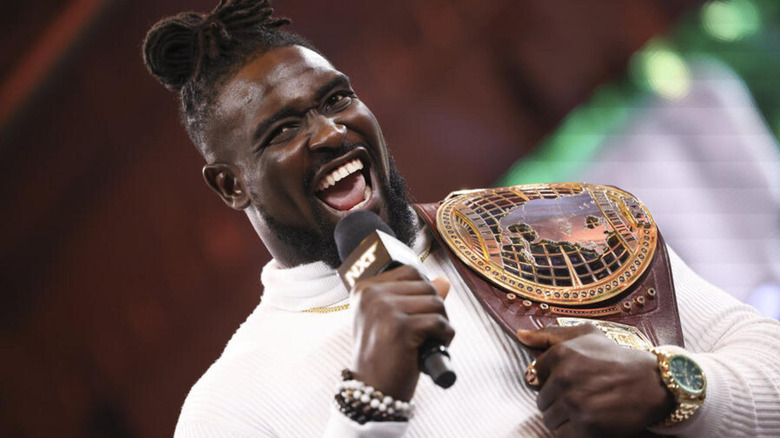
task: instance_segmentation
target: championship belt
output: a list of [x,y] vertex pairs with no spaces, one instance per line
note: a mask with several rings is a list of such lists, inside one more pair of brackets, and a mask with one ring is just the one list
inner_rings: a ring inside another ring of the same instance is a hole
[[580,183],[554,183],[454,192],[439,204],[417,204],[418,210],[448,251],[465,283],[495,320],[513,337],[518,329],[538,329],[553,323],[564,326],[592,322],[616,342],[627,347],[646,349],[654,345],[683,344],[675,295],[666,247],[649,212],[636,197],[618,188]]

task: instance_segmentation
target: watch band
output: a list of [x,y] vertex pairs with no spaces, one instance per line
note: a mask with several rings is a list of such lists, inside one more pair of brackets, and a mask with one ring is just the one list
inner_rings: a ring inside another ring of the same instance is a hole
[[[670,413],[663,421],[654,427],[667,427],[676,425],[691,418],[698,409],[703,404],[706,394],[706,379],[703,384],[704,386],[700,392],[692,393],[682,388],[677,382],[670,368],[670,362],[671,358],[678,354],[661,348],[654,348],[650,350],[657,357],[659,369],[663,382],[675,397],[676,405],[675,410]],[[693,360],[685,356],[686,360],[692,361]],[[703,373],[701,378],[704,379]]]

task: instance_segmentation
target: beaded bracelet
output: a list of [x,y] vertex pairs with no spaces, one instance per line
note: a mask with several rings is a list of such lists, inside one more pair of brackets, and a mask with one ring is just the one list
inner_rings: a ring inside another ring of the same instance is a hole
[[364,424],[369,421],[408,421],[413,416],[414,403],[395,400],[361,381],[355,379],[350,370],[346,369],[342,371],[343,381],[339,384],[337,393],[334,397],[338,408],[346,416],[360,424]]

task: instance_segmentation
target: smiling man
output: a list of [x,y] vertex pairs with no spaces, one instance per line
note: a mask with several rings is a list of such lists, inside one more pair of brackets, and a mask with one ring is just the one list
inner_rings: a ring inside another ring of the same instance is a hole
[[[175,433],[181,437],[323,436],[633,436],[648,432],[689,436],[770,436],[780,434],[780,371],[775,361],[780,352],[780,327],[697,278],[674,254],[670,255],[682,322],[682,335],[689,349],[640,350],[620,347],[592,324],[524,331],[510,337],[486,312],[449,257],[413,211],[376,119],[350,86],[349,79],[300,36],[278,29],[289,21],[273,17],[267,1],[223,0],[211,14],[185,13],[162,20],[148,32],[143,56],[152,74],[181,97],[184,126],[207,162],[202,172],[209,186],[232,208],[244,211],[274,259],[262,270],[263,299],[187,397]],[[339,261],[332,235],[337,221],[354,210],[372,210],[389,224],[400,239],[418,253],[431,282],[413,267],[403,267],[357,283],[350,295],[333,270]],[[429,338],[450,346],[459,377],[457,384],[446,392],[420,376],[417,361],[418,349]],[[508,227],[507,240],[534,252],[535,237],[522,241],[528,229]],[[623,204],[643,222],[642,209],[628,196]],[[536,362],[524,344],[541,352]],[[600,218],[588,216],[590,227],[600,226]]]
[[406,201],[403,182],[393,167],[379,125],[371,112],[355,95],[346,76],[334,69],[326,59],[307,47],[292,45],[273,50],[250,61],[223,85],[213,102],[214,117],[203,129],[203,141],[214,154],[213,162],[204,167],[204,177],[231,207],[245,210],[259,235],[277,261],[286,267],[321,260],[333,266],[339,262],[332,236],[335,223],[348,212],[355,209],[367,209],[375,212],[392,225],[408,243],[415,232],[411,212]]

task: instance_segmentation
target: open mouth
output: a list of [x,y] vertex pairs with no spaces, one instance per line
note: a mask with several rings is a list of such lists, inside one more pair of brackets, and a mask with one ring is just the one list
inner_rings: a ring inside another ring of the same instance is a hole
[[329,172],[321,178],[316,187],[315,195],[328,206],[337,211],[349,211],[361,208],[371,199],[372,191],[368,170],[360,158],[354,158]]

